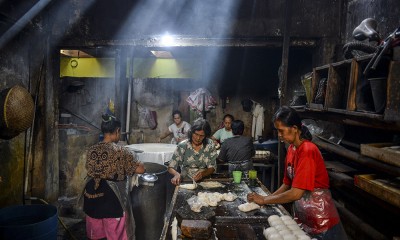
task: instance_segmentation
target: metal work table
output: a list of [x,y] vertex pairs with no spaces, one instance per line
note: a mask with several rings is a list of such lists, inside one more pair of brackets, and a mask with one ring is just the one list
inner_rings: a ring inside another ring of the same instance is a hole
[[[242,212],[237,208],[241,204],[247,202],[247,194],[253,191],[263,195],[270,195],[269,191],[258,179],[256,186],[251,187],[247,184],[247,180],[243,180],[240,184],[233,183],[232,179],[226,178],[210,178],[203,181],[217,181],[223,184],[224,187],[208,189],[204,189],[200,186],[194,190],[189,190],[176,187],[174,193],[170,207],[166,214],[163,230],[160,239],[171,239],[171,224],[175,217],[178,221],[178,237],[180,230],[179,225],[183,219],[196,220],[209,220],[212,224],[213,231],[211,239],[265,239],[262,233],[263,229],[268,226],[268,217],[272,215],[290,215],[281,205],[269,205],[263,206],[259,209],[248,212]],[[222,201],[215,207],[203,207],[200,213],[192,212],[186,200],[200,192],[218,192],[222,193],[231,192],[239,197],[232,202]]]

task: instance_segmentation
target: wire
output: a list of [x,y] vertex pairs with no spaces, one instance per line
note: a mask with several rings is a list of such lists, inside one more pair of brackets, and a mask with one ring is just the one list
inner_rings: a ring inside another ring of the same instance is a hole
[[88,120],[83,117],[80,116],[70,111],[64,107],[61,107],[61,109],[63,109],[69,113],[75,116],[76,117],[77,117],[87,123],[99,130],[101,130],[101,129],[93,124]]
[[71,128],[79,130],[87,131],[89,132],[93,131],[92,129],[88,127],[83,125],[67,124],[58,124],[58,128],[61,129],[67,129]]

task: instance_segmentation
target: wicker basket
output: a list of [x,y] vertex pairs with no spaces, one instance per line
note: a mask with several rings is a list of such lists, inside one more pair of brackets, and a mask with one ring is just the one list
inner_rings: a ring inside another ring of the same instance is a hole
[[2,90],[0,94],[0,105],[2,108],[0,114],[0,137],[5,139],[9,139],[16,136],[27,129],[31,126],[34,114],[34,104],[33,99],[30,93],[23,87],[19,85],[16,85],[12,87]]

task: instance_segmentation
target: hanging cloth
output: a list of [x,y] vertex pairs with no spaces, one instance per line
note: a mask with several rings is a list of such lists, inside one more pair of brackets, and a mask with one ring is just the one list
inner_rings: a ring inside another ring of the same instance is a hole
[[149,128],[152,130],[156,129],[158,124],[157,121],[157,116],[155,111],[151,111],[149,108],[141,106],[139,103],[138,106],[139,120],[138,124],[139,128]]
[[[217,104],[216,100],[215,99],[207,89],[203,88],[199,88],[190,94],[186,101],[187,101],[189,105],[191,108],[201,114],[203,110],[203,106],[205,111],[209,111],[214,108]],[[203,100],[203,94],[204,96],[204,103]]]
[[264,129],[264,109],[262,105],[258,103],[256,103],[256,105],[253,110],[252,113],[253,117],[252,126],[252,135],[253,139],[258,139],[258,136],[262,136],[262,133]]

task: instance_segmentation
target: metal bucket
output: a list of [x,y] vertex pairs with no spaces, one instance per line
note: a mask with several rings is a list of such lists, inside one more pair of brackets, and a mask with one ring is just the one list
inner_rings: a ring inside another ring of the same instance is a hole
[[57,207],[50,205],[18,205],[16,206],[12,206],[0,209],[0,239],[8,240],[9,239],[16,240],[20,239],[23,240],[27,239],[40,240],[46,240],[57,239],[58,222],[57,215]]
[[139,178],[139,186],[133,188],[131,194],[133,214],[135,219],[136,227],[136,238],[142,240],[152,240],[160,238],[164,223],[164,216],[166,209],[166,195],[167,167],[156,163],[145,162],[144,165],[146,169],[146,173],[141,175]]

